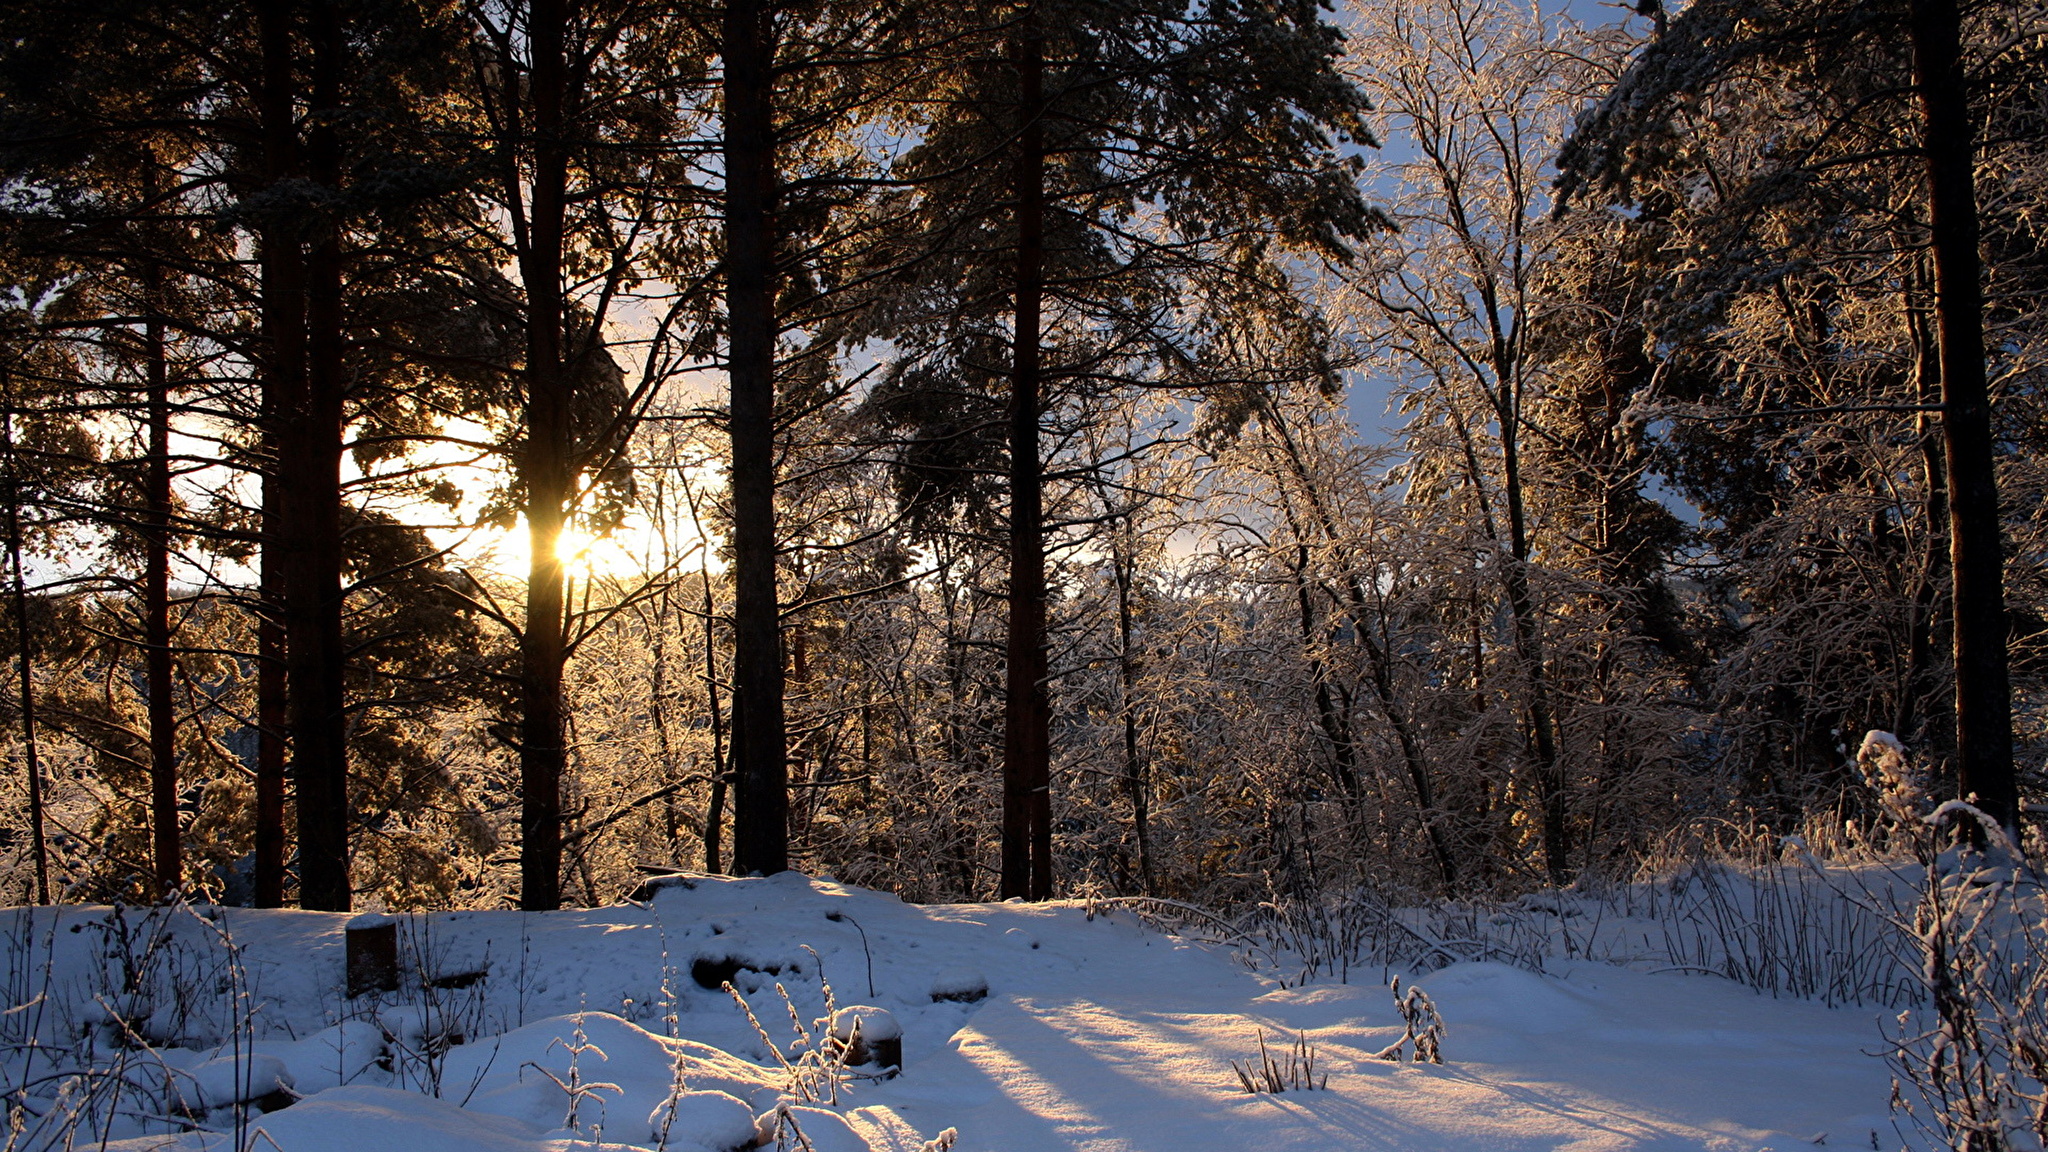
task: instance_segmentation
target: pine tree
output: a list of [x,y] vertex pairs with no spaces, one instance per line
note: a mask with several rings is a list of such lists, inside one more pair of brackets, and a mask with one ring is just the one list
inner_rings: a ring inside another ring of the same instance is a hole
[[[1911,315],[1894,340],[1893,364],[1918,360],[1924,370],[1887,373],[1891,391],[1775,398],[1772,409],[1736,417],[1794,426],[1940,412],[1940,468],[1928,470],[1929,492],[1943,491],[1951,602],[1957,789],[2010,829],[2017,818],[2001,514],[1995,476],[2000,461],[1986,340],[1976,183],[2003,163],[1974,145],[1981,122],[1997,117],[2016,131],[2000,134],[2000,151],[2022,155],[2039,139],[2014,112],[2039,101],[2038,54],[1987,53],[1973,93],[1965,81],[1966,57],[1977,43],[2005,43],[2033,18],[2023,7],[1987,5],[1965,23],[1954,8],[1941,5],[1729,1],[1690,7],[1638,60],[1577,135],[1567,155],[1570,188],[1649,210],[1674,222],[1688,249],[1716,251],[1717,258],[1685,277],[1671,309],[1674,330],[1734,330],[1743,300],[1776,296],[1803,309],[1784,318],[1800,334],[1798,387],[1852,379],[1832,349],[1843,310],[1879,283],[1893,299],[1924,294],[1913,249],[1925,244],[1932,255],[1933,356],[1927,356]],[[1783,145],[1760,153],[1720,128],[1768,117],[1791,130]],[[1676,189],[1697,179],[1708,163],[1715,171],[1712,197],[1688,199]],[[1987,233],[2017,236],[2028,226],[2013,216],[1993,222]],[[1937,405],[1920,394],[1929,381],[1939,388]],[[1919,154],[1918,165],[1895,160],[1906,149]],[[1913,598],[1924,614],[1933,588]]]
[[[883,387],[883,412],[942,444],[908,451],[927,500],[947,491],[971,499],[973,474],[945,457],[973,459],[990,421],[971,414],[1001,395],[1007,512],[1001,529],[1008,552],[1001,895],[1045,899],[1053,892],[1048,616],[1047,422],[1069,399],[1127,384],[1186,387],[1204,382],[1202,307],[1180,307],[1181,290],[1208,281],[1210,301],[1225,298],[1215,285],[1262,283],[1269,245],[1336,254],[1375,224],[1333,145],[1363,135],[1361,98],[1334,70],[1340,39],[1312,5],[1232,5],[1202,9],[1162,2],[1110,10],[1051,3],[977,11],[982,28],[928,98],[942,111],[902,168],[919,195],[932,253],[917,264],[921,299],[888,310],[879,330],[907,353]],[[922,381],[944,382],[918,397]]]
[[[559,548],[565,530],[579,521],[601,532],[615,522],[631,483],[624,459],[633,427],[660,386],[677,370],[680,350],[701,347],[703,294],[674,286],[635,296],[644,284],[702,284],[689,213],[702,199],[693,165],[706,146],[694,131],[691,94],[700,83],[705,50],[692,27],[664,4],[536,0],[470,11],[473,70],[459,105],[459,127],[489,180],[478,187],[477,215],[468,222],[478,243],[458,263],[485,309],[507,306],[493,259],[517,266],[516,323],[521,330],[510,415],[517,429],[508,437],[516,506],[526,525],[529,555],[524,614],[517,624],[522,908],[548,910],[561,904],[567,709],[564,671],[582,634]],[[656,314],[655,335],[630,347],[613,330],[629,301]]]

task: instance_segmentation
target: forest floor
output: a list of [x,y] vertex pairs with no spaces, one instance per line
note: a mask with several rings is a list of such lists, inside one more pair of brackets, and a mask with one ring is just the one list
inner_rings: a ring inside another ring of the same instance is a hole
[[[1887,1112],[1889,1073],[1877,1052],[1887,1011],[1772,998],[1715,977],[1552,958],[1542,975],[1490,961],[1454,964],[1419,979],[1444,1019],[1441,1066],[1377,1059],[1404,1031],[1381,970],[1292,986],[1248,968],[1232,950],[1160,934],[1129,913],[1075,903],[915,906],[890,896],[788,874],[763,881],[681,876],[643,902],[561,913],[461,912],[399,917],[400,990],[345,997],[343,915],[205,908],[154,914],[86,907],[15,912],[9,938],[6,1087],[29,1106],[8,1148],[303,1152],[565,1152],[569,1148],[663,1147],[685,1152],[723,1152],[754,1140],[817,1152],[915,1152],[950,1127],[962,1152],[1335,1152],[1339,1150],[1748,1150],[1901,1145]],[[847,1075],[818,1054],[828,1004],[820,966],[835,1004],[885,1007],[902,1028],[902,1076],[881,1082]],[[1299,1038],[1314,1050],[1316,1089],[1247,1094],[1230,1062],[1257,1064],[1260,1036],[1283,1066]],[[758,1023],[718,984],[729,977]]]

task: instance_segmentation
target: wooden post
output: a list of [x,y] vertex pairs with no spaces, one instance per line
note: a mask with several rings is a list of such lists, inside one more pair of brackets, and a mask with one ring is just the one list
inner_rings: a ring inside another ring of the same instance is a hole
[[396,919],[381,913],[364,913],[350,920],[345,929],[346,955],[346,996],[352,999],[373,991],[390,992],[398,988]]

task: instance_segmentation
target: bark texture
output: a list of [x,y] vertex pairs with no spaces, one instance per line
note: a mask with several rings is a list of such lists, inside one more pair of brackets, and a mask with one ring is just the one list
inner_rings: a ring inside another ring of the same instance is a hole
[[1046,900],[1052,895],[1046,630],[1047,617],[1042,468],[1039,443],[1041,404],[1041,320],[1044,286],[1045,153],[1042,42],[1027,31],[1015,49],[1020,91],[1020,120],[1014,183],[1017,239],[1009,432],[1009,560],[1000,895]]
[[147,444],[143,488],[143,637],[148,727],[152,863],[157,894],[167,898],[182,887],[182,872],[173,658],[169,587],[169,563],[172,505],[169,452],[170,412],[168,353],[162,312],[162,270],[153,265],[144,272],[146,315],[143,334],[147,393]]
[[729,357],[735,654],[733,702],[734,816],[731,870],[736,874],[772,874],[788,868],[786,735],[779,597],[776,577],[775,466],[775,167],[771,19],[766,5],[756,0],[735,0],[726,7],[723,30],[725,113],[725,263]]
[[1949,484],[1950,567],[1953,574],[1957,791],[2014,834],[2018,805],[2011,725],[2007,616],[2003,592],[2003,560],[1994,443],[1985,359],[1979,237],[1974,174],[1975,139],[1961,59],[1960,14],[1955,0],[1912,0],[1910,8],[1914,70],[1923,116],[1923,142],[1928,174],[1929,232],[1933,250],[1945,460]]
[[[332,221],[309,222],[304,261],[304,369],[298,393],[287,406],[288,439],[278,469],[286,494],[285,610],[290,727],[296,778],[301,907],[345,911],[352,904],[348,865],[348,802],[340,531],[342,423],[346,373],[342,305],[343,268],[339,225]],[[323,187],[338,188],[341,178],[340,144],[334,126],[340,112],[343,38],[330,4],[316,3],[308,7],[310,125],[306,133],[305,157],[307,178]]]
[[565,126],[567,9],[562,0],[534,0],[529,11],[533,163],[527,243],[519,254],[527,301],[525,443],[523,465],[530,558],[524,627],[521,634],[521,908],[532,912],[560,907],[563,833],[561,788],[565,761],[563,671],[566,655],[564,572],[557,552],[571,494],[570,381],[564,358],[564,305],[562,285],[567,181]]

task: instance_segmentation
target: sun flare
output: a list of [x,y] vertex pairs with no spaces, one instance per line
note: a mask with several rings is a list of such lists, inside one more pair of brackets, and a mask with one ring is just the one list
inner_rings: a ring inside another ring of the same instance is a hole
[[[670,568],[694,570],[703,564],[715,572],[723,568],[715,550],[700,536],[681,539],[665,535],[640,517],[632,516],[608,533],[596,535],[576,526],[565,530],[556,541],[556,555],[570,578],[627,581],[645,578]],[[509,577],[524,579],[531,569],[531,537],[523,516],[510,528],[477,533],[471,562]]]

